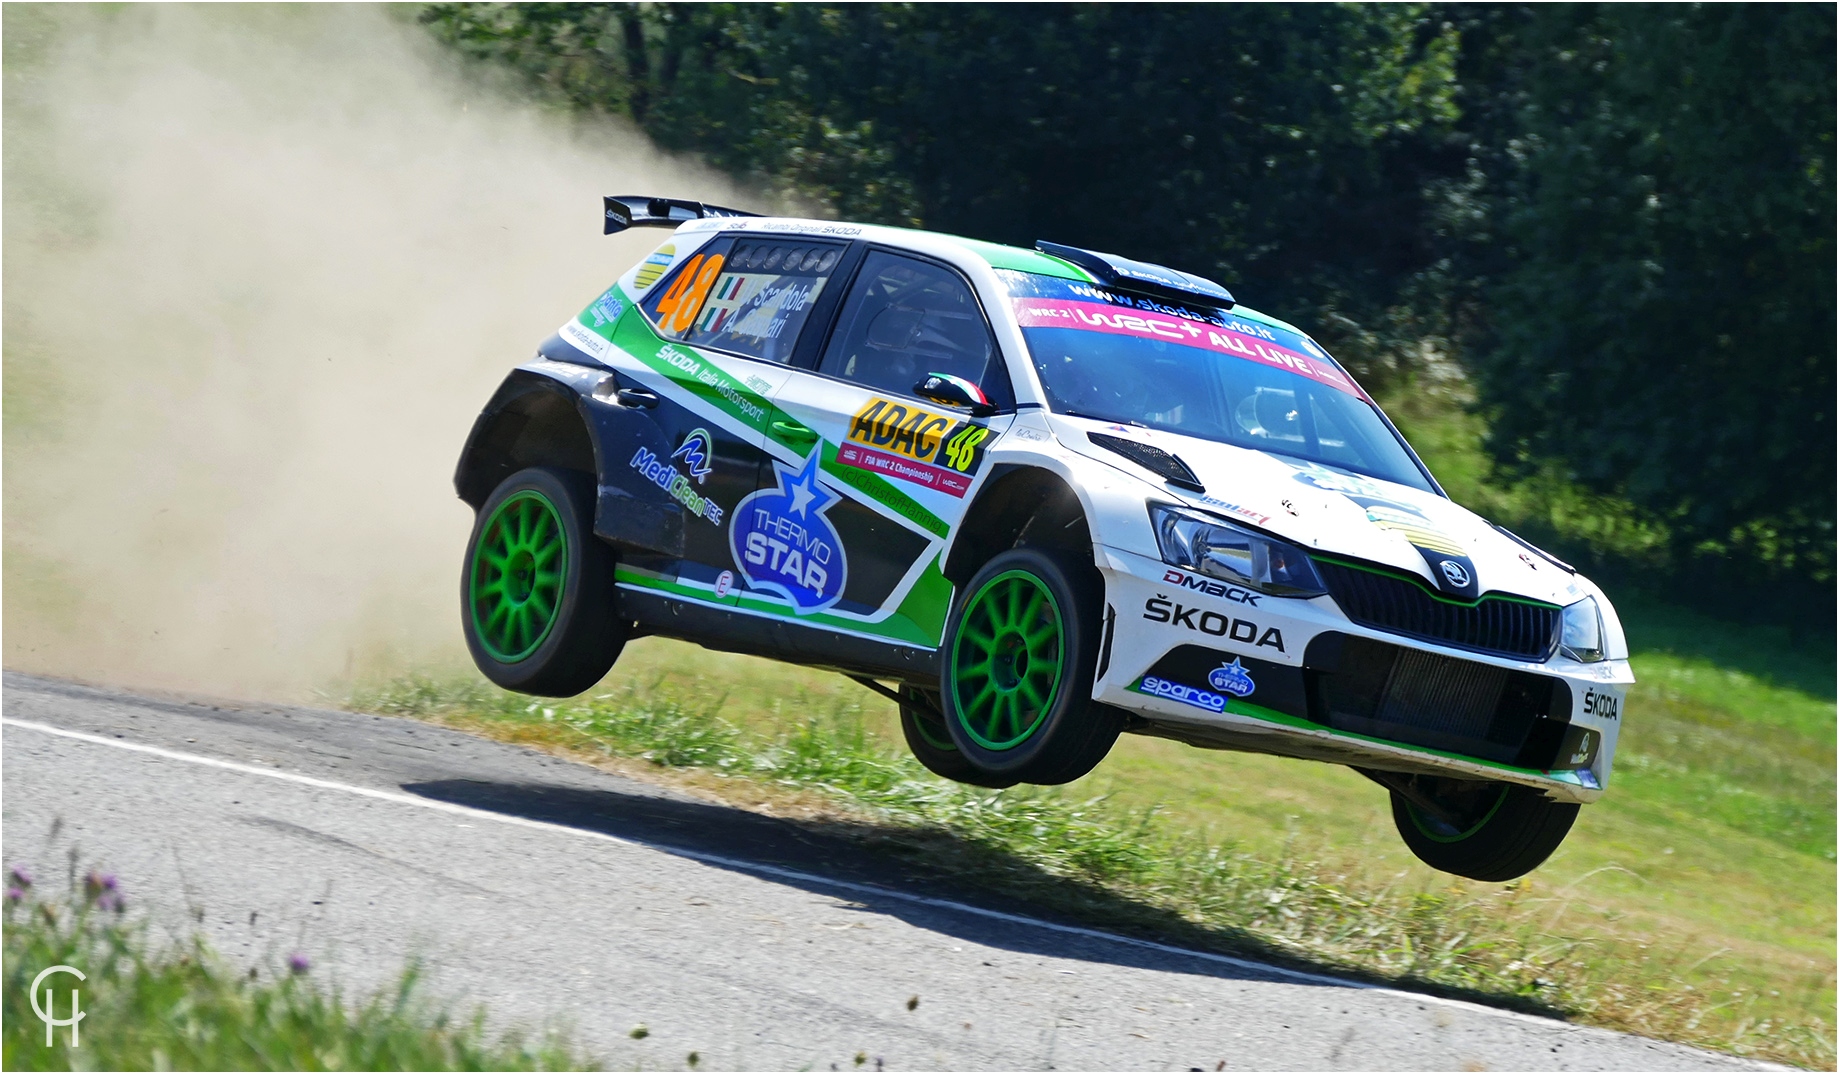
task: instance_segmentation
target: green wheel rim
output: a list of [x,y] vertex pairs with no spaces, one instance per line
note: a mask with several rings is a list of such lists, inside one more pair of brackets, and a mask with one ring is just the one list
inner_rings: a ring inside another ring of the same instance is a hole
[[1011,570],[990,579],[968,600],[950,656],[950,680],[959,724],[975,744],[994,751],[1010,750],[1024,743],[1038,731],[1057,698],[1066,662],[1065,622],[1057,600],[1039,578],[1024,570]]
[[474,548],[469,576],[469,605],[476,636],[482,648],[497,662],[511,664],[527,659],[543,644],[558,618],[567,563],[567,541],[558,510],[546,496],[532,489],[515,493],[498,506],[487,521]]
[[1509,789],[1503,786],[1492,805],[1471,825],[1464,830],[1460,830],[1433,817],[1426,816],[1416,805],[1407,802],[1406,807],[1414,826],[1426,838],[1438,843],[1456,843],[1471,837],[1492,819],[1507,799]]

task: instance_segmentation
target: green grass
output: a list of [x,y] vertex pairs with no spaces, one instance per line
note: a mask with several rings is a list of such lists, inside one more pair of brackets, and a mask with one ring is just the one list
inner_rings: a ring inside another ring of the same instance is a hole
[[[1127,736],[1097,772],[1066,788],[983,791],[936,780],[909,759],[899,741],[892,706],[839,677],[650,638],[633,644],[608,682],[587,698],[557,703],[502,693],[469,676],[411,677],[353,696],[353,707],[429,719],[582,757],[633,759],[729,800],[838,817],[869,846],[909,857],[914,866],[1114,928],[1397,981],[1700,1045],[1812,1066],[1831,1066],[1833,983],[1831,703],[1751,677],[1708,685],[1699,657],[1655,653],[1657,685],[1638,688],[1612,794],[1586,811],[1572,837],[1546,867],[1514,885],[1481,885],[1425,870],[1396,839],[1381,791],[1348,769],[1194,748]],[[1750,783],[1795,727],[1806,733],[1765,783]],[[1742,712],[1767,708],[1775,721],[1750,733]]]
[[[365,997],[349,997],[317,983],[307,960],[241,973],[221,961],[199,937],[159,944],[124,913],[111,881],[93,875],[67,898],[43,898],[15,872],[4,915],[5,976],[3,1059],[5,1069],[524,1070],[593,1068],[561,1041],[528,1042],[513,1034],[491,1040],[482,1026],[483,1012],[458,1020],[423,999],[414,967],[404,971],[394,987]],[[44,1023],[33,1013],[29,989],[41,969],[57,965],[73,966],[86,974],[82,982],[62,973],[45,982],[56,989],[54,1013],[67,1018],[71,987],[78,988],[83,1012],[76,1049],[69,1046],[69,1028],[58,1028],[48,1048]]]

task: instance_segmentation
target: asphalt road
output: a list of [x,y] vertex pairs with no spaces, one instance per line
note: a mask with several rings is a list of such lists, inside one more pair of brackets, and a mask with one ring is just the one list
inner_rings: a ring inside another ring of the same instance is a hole
[[681,1068],[694,1050],[705,1069],[854,1069],[860,1053],[867,1069],[1556,1069],[1759,1069],[1759,1064],[1646,1039],[1105,935],[932,886],[821,827],[766,818],[523,749],[399,719],[288,707],[128,694],[8,673],[4,680],[4,858],[61,876],[69,855],[119,874],[133,906],[178,935],[199,926],[228,958],[273,969],[296,949],[314,958],[314,975],[360,990],[390,982],[411,957],[424,962],[431,992],[463,1010],[484,1003],[494,1026],[562,1027],[606,1065]]

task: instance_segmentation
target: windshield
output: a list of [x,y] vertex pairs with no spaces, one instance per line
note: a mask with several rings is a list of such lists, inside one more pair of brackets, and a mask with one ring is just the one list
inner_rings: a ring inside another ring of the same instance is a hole
[[1000,273],[1053,412],[1169,431],[1327,465],[1431,491],[1430,484],[1363,390],[1318,346],[1299,333],[1213,309],[1180,307],[1052,277],[1005,270]]

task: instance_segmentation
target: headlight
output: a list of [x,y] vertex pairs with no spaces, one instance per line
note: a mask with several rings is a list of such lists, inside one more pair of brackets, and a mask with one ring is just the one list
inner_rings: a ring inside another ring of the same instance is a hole
[[1214,518],[1194,514],[1171,506],[1151,504],[1150,511],[1163,559],[1169,564],[1276,595],[1289,596],[1314,596],[1327,592],[1310,558],[1298,547]]
[[1564,654],[1576,661],[1590,663],[1605,660],[1604,631],[1599,610],[1594,598],[1586,598],[1563,609],[1561,645]]

